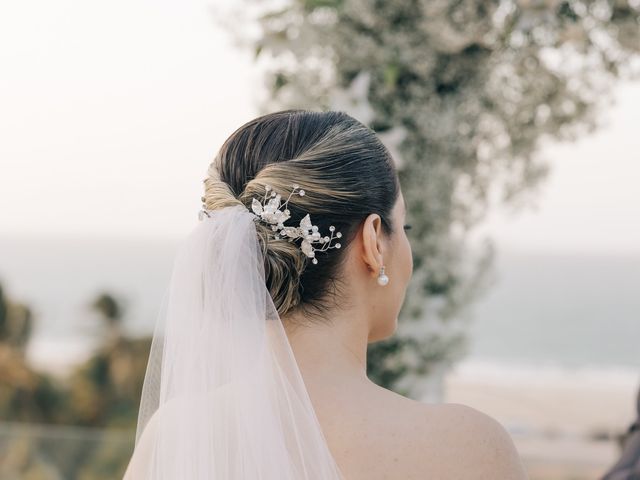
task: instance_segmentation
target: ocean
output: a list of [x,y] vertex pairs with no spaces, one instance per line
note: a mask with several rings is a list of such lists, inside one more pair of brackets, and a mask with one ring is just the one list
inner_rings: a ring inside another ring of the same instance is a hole
[[[476,374],[497,375],[546,370],[548,374],[559,371],[585,371],[614,373],[628,379],[640,378],[640,255],[606,255],[525,253],[500,250],[496,260],[494,285],[471,307],[468,322],[469,352],[462,362]],[[149,333],[154,326],[161,298],[167,286],[179,241],[78,238],[5,238],[0,238],[0,282],[11,299],[25,303],[34,310],[36,325],[28,353],[36,364],[49,369],[63,368],[87,353],[101,339],[100,323],[88,305],[99,293],[110,292],[125,304],[124,325],[129,332],[135,335]]]

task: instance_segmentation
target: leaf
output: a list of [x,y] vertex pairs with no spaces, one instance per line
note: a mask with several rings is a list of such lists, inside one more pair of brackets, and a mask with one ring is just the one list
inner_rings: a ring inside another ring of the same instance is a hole
[[303,231],[303,232],[307,233],[311,230],[312,226],[309,214],[305,215],[301,220],[300,223],[300,227]]
[[312,246],[307,240],[303,240],[300,247],[303,253],[309,257],[315,256],[313,254],[313,250],[314,250]]
[[281,229],[281,233],[288,237],[292,238],[296,238],[300,235],[299,234],[298,228],[288,226]]
[[263,212],[263,208],[261,203],[256,199],[254,198],[251,205],[252,210],[256,215],[261,216]]

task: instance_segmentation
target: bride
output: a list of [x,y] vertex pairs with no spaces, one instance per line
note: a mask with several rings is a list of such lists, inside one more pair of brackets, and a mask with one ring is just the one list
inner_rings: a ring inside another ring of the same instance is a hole
[[226,140],[209,169],[198,223],[180,247],[155,331],[141,402],[135,448],[124,479],[235,479],[292,480],[465,479],[514,480],[527,478],[512,440],[499,423],[477,410],[458,404],[423,404],[375,385],[366,375],[367,345],[393,335],[412,269],[412,254],[406,233],[404,200],[390,154],[373,131],[345,113],[289,110],[261,116],[240,127]]

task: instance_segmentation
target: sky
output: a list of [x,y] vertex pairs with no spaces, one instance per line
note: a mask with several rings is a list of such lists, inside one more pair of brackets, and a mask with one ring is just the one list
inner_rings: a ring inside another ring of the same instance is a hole
[[501,247],[515,250],[545,252],[564,252],[610,254],[640,254],[640,82],[619,84],[614,91],[614,105],[597,120],[603,125],[593,133],[574,142],[546,144],[541,153],[548,161],[551,167],[549,175],[541,185],[531,205],[524,209],[494,208],[476,233],[491,235]]
[[[151,238],[181,239],[195,224],[207,166],[225,139],[239,126],[257,115],[256,101],[263,87],[249,52],[239,50],[214,20],[210,2],[191,0],[113,0],[109,2],[77,0],[1,2],[0,8],[0,235],[23,236]],[[605,128],[573,144],[546,146],[544,155],[551,160],[552,172],[538,193],[535,209],[522,210],[510,216],[507,209],[496,207],[477,233],[491,235],[499,244],[513,249],[534,250],[640,253],[640,134],[640,85],[623,85],[615,90],[617,105],[605,114]]]

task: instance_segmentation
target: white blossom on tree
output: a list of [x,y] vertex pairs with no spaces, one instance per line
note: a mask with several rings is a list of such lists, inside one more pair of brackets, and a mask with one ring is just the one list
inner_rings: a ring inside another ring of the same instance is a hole
[[[420,396],[418,379],[457,359],[464,350],[464,327],[471,303],[487,287],[494,249],[488,238],[482,251],[474,254],[467,247],[467,234],[485,215],[494,194],[509,205],[528,200],[548,172],[548,166],[539,153],[541,139],[571,140],[598,127],[597,113],[611,101],[610,93],[617,78],[638,78],[640,43],[640,0],[290,0],[274,2],[244,0],[241,10],[225,17],[235,36],[251,47],[264,66],[269,95],[260,109],[264,112],[287,108],[336,109],[345,111],[374,129],[390,150],[400,170],[402,188],[407,204],[415,273],[402,312],[397,336],[372,346],[369,356],[370,376],[382,384],[409,395]],[[244,36],[236,27],[247,23],[255,27],[253,36]]]

